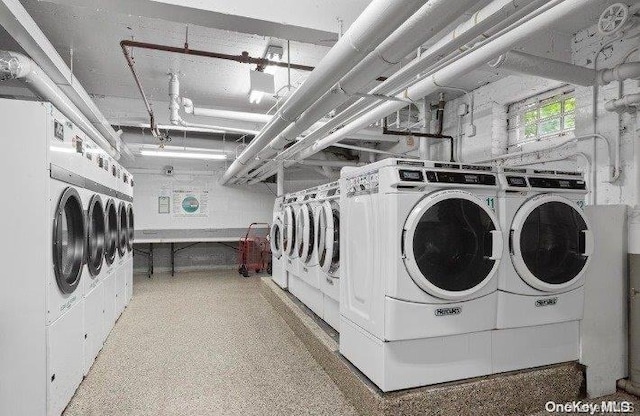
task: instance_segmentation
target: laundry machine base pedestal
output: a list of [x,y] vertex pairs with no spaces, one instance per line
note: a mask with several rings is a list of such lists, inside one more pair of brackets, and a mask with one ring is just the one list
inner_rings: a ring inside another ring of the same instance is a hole
[[491,374],[491,332],[487,331],[450,336],[385,342],[371,335],[347,319],[342,316],[340,324],[340,352],[382,390],[386,392]]
[[317,315],[322,318],[323,316],[323,293],[317,288],[311,286],[297,276],[289,273],[288,276],[288,291],[296,297]]
[[579,320],[561,323],[518,328],[504,329],[492,331],[492,364],[494,373],[498,373],[572,361],[579,360],[580,337]]

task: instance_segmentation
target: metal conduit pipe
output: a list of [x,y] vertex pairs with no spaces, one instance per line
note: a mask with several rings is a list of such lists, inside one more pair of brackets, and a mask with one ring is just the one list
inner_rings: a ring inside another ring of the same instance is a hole
[[372,148],[357,146],[339,143],[335,143],[331,146],[334,147],[360,151],[372,154],[381,154],[389,156],[404,158],[417,158],[417,156],[408,155],[381,150]]
[[511,50],[492,61],[487,64],[494,69],[501,68],[524,74],[536,76],[560,81],[574,85],[586,86],[593,86],[596,80],[596,72],[592,69],[555,60],[537,56],[522,52]]
[[299,161],[298,164],[305,165],[313,166],[330,167],[334,167],[341,168],[347,166],[359,166],[364,165],[364,163],[349,161],[332,160],[328,160],[306,159],[308,160]]
[[426,0],[409,0],[401,1],[373,0],[310,74],[303,84],[290,95],[267,125],[263,128],[260,134],[253,139],[249,145],[229,167],[221,179],[221,184],[226,184],[235,176],[275,137],[298,118],[308,107],[316,101],[352,68],[420,8]]
[[119,159],[120,155],[118,151],[97,129],[68,97],[35,62],[28,57],[19,53],[7,51],[0,51],[0,80],[14,79],[23,80],[32,91],[43,99],[50,102],[63,114],[102,148],[113,158]]
[[[467,73],[479,67],[493,58],[507,51],[517,43],[536,33],[547,28],[556,21],[569,16],[574,13],[576,8],[584,7],[595,0],[565,0],[546,11],[524,22],[479,48],[474,50],[446,67],[441,69],[407,89],[402,96],[418,101],[423,97],[438,91],[440,85],[446,85]],[[351,122],[338,131],[315,143],[313,147],[306,150],[298,155],[296,159],[302,159],[308,157],[341,140],[352,132],[360,129],[372,123],[401,108],[404,104],[391,101],[381,104],[370,112]]]
[[[421,72],[434,66],[433,62],[437,61],[450,54],[465,49],[469,49],[465,46],[479,37],[486,38],[526,16],[537,11],[541,7],[553,0],[495,0],[477,12],[472,17],[445,36],[441,40],[397,72],[387,80],[372,90],[369,94],[387,94],[415,81],[415,77]],[[371,99],[361,99],[339,114],[323,126],[309,134],[301,141],[280,153],[274,160],[282,160],[291,159],[293,155],[303,150],[338,127],[350,121],[354,117],[366,111],[370,111],[376,106],[378,102],[371,103]],[[252,173],[261,180],[271,175],[275,164],[268,164]]]
[[239,175],[244,174],[260,163],[260,159],[268,159],[279,152],[289,143],[296,141],[297,137],[332,110],[348,101],[353,95],[358,93],[373,80],[390,69],[401,61],[408,54],[430,39],[463,14],[476,1],[472,0],[458,0],[453,3],[449,0],[431,0],[423,6],[374,50],[362,60],[341,79],[338,85],[313,104],[293,123],[273,140],[257,155],[257,159],[240,171]]
[[605,108],[607,111],[620,112],[635,112],[640,105],[640,94],[636,93],[634,94],[628,94],[618,99],[610,100],[605,103]]

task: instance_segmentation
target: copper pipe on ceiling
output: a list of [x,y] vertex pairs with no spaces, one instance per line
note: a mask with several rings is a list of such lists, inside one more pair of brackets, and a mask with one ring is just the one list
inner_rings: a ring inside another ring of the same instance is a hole
[[[274,61],[263,58],[258,58],[249,56],[248,52],[244,52],[240,55],[234,55],[207,51],[197,50],[188,48],[188,43],[183,47],[176,47],[165,45],[129,40],[123,40],[119,43],[123,49],[126,47],[137,48],[160,51],[210,58],[228,60],[246,64],[254,64],[263,68],[267,66],[275,66],[305,71],[312,71],[315,67],[287,62]],[[376,79],[382,81],[386,80],[385,76]]]

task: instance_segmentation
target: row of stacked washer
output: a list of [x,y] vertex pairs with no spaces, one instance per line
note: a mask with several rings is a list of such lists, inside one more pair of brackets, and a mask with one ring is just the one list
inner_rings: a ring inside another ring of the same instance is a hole
[[60,415],[96,358],[115,322],[132,296],[133,182],[132,176],[50,103],[2,99],[0,103],[0,118],[4,127],[5,147],[0,165],[6,198],[13,198],[13,203],[2,204],[1,227],[9,249],[3,250],[2,267],[10,283],[0,296],[0,375],[0,414],[34,414]]
[[274,207],[274,221],[271,228],[271,241],[273,257],[272,270],[272,278],[281,288],[286,289],[338,332],[339,330],[339,272],[340,266],[339,233],[339,184],[334,182],[325,185],[277,198]]
[[497,169],[488,166],[455,164],[409,160],[388,159],[363,167],[343,170],[340,182],[342,217],[341,247],[342,251],[340,352],[384,392],[579,359],[584,277],[593,249],[593,236],[582,210],[586,186],[581,174],[568,172]]

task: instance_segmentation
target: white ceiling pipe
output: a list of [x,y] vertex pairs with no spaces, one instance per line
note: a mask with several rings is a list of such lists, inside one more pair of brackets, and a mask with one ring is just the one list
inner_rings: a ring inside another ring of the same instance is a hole
[[[369,94],[387,94],[406,84],[410,80],[415,79],[416,75],[433,66],[434,62],[455,51],[466,49],[466,45],[479,37],[485,38],[491,34],[495,33],[546,4],[552,0],[495,0],[477,12],[468,20],[464,22],[417,58],[394,74],[387,80],[372,90]],[[282,160],[291,159],[294,154],[301,151],[326,135],[339,126],[348,122],[353,117],[362,112],[371,110],[378,103],[373,103],[368,99],[361,99],[318,129],[312,132],[301,141],[280,153],[274,160]],[[271,176],[271,172],[276,166],[272,164],[268,164],[251,174],[263,178]]]
[[100,133],[118,153],[114,158],[119,159],[121,153],[133,160],[134,156],[121,140],[119,135],[108,122],[91,98],[74,76],[70,69],[36,23],[18,0],[0,0],[0,24],[31,58],[49,78]]
[[593,86],[596,80],[596,72],[592,69],[555,60],[537,56],[522,52],[511,50],[488,64],[493,69],[501,68],[520,73],[560,81],[574,85],[585,86]]
[[[397,64],[411,52],[430,39],[463,14],[470,6],[474,4],[476,0],[458,0],[454,2],[447,0],[431,0],[422,7],[373,51],[361,61],[342,78],[336,88],[328,92],[320,99],[313,104],[292,124],[274,139],[257,155],[257,159],[267,159],[282,150],[287,144],[296,140],[298,136],[312,126],[329,112],[348,101],[354,93],[358,93],[371,82]],[[256,160],[246,166],[239,174],[244,174],[261,162]]]
[[623,63],[614,67],[615,68],[599,70],[598,73],[598,81],[601,85],[605,85],[613,81],[623,81],[629,79],[635,79],[640,78],[640,62],[631,62],[627,63]]
[[640,105],[640,94],[628,94],[618,99],[610,100],[605,103],[605,108],[607,111],[620,112],[628,112],[632,113],[637,111],[637,110]]
[[[584,7],[595,0],[566,0],[552,8],[526,21],[488,43],[464,56],[446,67],[441,69],[407,89],[401,96],[417,101],[422,98],[439,90],[439,85],[447,85],[499,55],[509,50],[517,43],[548,28],[553,23],[574,13],[577,8]],[[391,101],[382,104],[372,111],[364,115],[323,139],[315,143],[313,147],[306,150],[297,156],[296,160],[308,157],[341,140],[352,132],[360,129],[402,108],[405,104]]]
[[169,89],[169,93],[170,103],[169,107],[170,113],[170,123],[176,126],[180,126],[206,130],[209,130],[213,133],[217,133],[221,131],[240,134],[247,134],[256,135],[260,132],[256,130],[237,128],[218,126],[193,123],[187,122],[180,117],[180,105],[182,101],[180,97],[180,85],[178,75],[174,73],[170,74]]
[[252,160],[269,142],[281,132],[337,82],[353,67],[408,18],[412,15],[424,4],[426,0],[407,0],[401,1],[373,0],[339,40],[309,75],[302,85],[291,94],[268,124],[263,128],[260,134],[253,139],[249,145],[229,167],[221,179],[221,183],[225,184],[240,172],[248,162]]
[[265,124],[269,122],[273,116],[272,115],[256,113],[206,108],[198,107],[194,106],[192,100],[182,97],[181,102],[184,107],[185,113],[197,116],[209,117],[216,118],[233,120],[251,122]]
[[108,153],[112,157],[118,159],[120,155],[110,142],[104,137],[69,98],[44,72],[36,63],[26,56],[19,53],[6,51],[0,51],[0,80],[13,79],[23,80],[32,91],[43,99],[49,102],[54,106],[72,122]]

